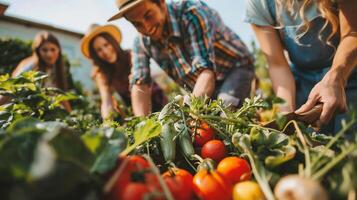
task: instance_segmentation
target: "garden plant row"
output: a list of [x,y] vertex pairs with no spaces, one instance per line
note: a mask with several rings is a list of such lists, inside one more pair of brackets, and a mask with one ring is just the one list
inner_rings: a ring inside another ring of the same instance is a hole
[[[188,95],[178,95],[160,111],[147,117],[135,117],[114,121],[100,121],[97,113],[87,104],[81,104],[70,114],[61,108],[61,100],[85,101],[85,97],[52,88],[42,88],[41,83],[46,76],[39,72],[27,72],[16,78],[12,78],[8,75],[0,76],[0,94],[12,98],[8,103],[0,107],[0,191],[1,199],[171,199],[185,200],[196,199],[212,200],[297,199],[344,199],[356,197],[357,185],[357,138],[353,128],[356,124],[356,118],[352,112],[349,121],[344,121],[342,130],[332,136],[321,134],[309,125],[296,121],[287,121],[282,117],[276,116],[280,129],[271,129],[262,125],[262,113],[272,110],[272,101],[258,97],[247,99],[241,108],[234,109],[219,100],[212,100],[206,97],[196,97]],[[295,131],[286,131],[288,127]]]

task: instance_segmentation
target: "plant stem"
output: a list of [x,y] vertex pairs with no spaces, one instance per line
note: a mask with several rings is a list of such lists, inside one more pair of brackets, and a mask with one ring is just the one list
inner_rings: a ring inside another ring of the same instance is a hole
[[[184,155],[183,156],[184,158],[191,168],[196,172],[197,172],[197,170],[192,164],[188,158]],[[195,155],[196,155],[196,154],[195,153]],[[193,156],[194,156],[194,155],[193,154]]]
[[245,121],[240,119],[240,118],[235,119],[227,118],[223,118],[218,116],[208,115],[202,115],[195,113],[191,113],[194,115],[198,117],[199,118],[209,119],[214,120],[222,120],[234,123],[243,124],[247,123]]
[[[250,162],[254,176],[261,188],[265,196],[268,200],[275,200],[275,198],[267,180],[266,179],[265,168],[263,168],[261,164],[259,165],[260,171],[257,167],[256,162],[255,158],[254,160],[254,155],[251,151],[250,149],[245,149],[246,152],[250,161]],[[261,173],[260,175],[259,170]],[[261,162],[259,161],[257,161],[257,162]]]
[[293,124],[296,130],[298,138],[299,138],[304,148],[305,160],[305,177],[310,177],[311,175],[311,160],[308,146],[307,145],[305,138],[303,134],[296,121],[294,120],[292,120],[286,125],[284,129],[291,123]]
[[157,177],[159,181],[160,185],[162,188],[166,198],[169,200],[174,200],[174,199],[169,189],[162,178],[158,169],[152,160],[150,156],[146,155],[143,155],[147,160],[151,166],[152,170]]
[[318,156],[312,163],[313,168],[320,160],[327,151],[327,150],[331,148],[333,144],[335,144],[338,139],[349,129],[355,124],[355,119],[353,119],[336,134],[329,142],[325,147],[321,153],[320,152]]
[[103,189],[104,193],[109,193],[112,189],[112,188],[117,180],[124,170],[126,166],[127,165],[129,160],[128,159],[124,159],[119,168],[116,169],[112,177],[108,180],[106,184],[105,184]]
[[319,180],[321,178],[331,169],[343,159],[351,152],[357,149],[357,145],[352,145],[350,146],[336,157],[321,169],[315,173],[312,177],[312,179],[317,180]]

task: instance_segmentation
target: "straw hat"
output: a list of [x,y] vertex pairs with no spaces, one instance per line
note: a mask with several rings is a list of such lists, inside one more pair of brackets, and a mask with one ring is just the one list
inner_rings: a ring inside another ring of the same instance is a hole
[[104,32],[109,33],[120,45],[122,39],[121,32],[116,26],[112,25],[105,25],[101,26],[97,24],[94,24],[90,26],[89,30],[82,39],[81,42],[81,50],[84,56],[88,58],[90,58],[89,47],[90,41],[99,34]]
[[112,21],[120,18],[128,11],[142,2],[146,0],[116,0],[116,3],[118,7],[119,11],[116,15],[112,16],[108,21]]

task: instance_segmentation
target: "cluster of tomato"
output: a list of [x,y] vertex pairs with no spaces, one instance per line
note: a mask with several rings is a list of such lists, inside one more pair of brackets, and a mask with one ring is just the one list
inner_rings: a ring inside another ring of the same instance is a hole
[[[115,169],[119,174],[115,182],[107,199],[112,200],[140,200],[144,199],[161,200],[166,199],[163,190],[162,185],[160,184],[158,176],[154,173],[149,163],[143,156],[136,155],[135,155],[120,159],[118,167]],[[193,183],[193,176],[188,171],[177,168],[171,168],[161,175],[165,185],[168,187],[174,199],[181,200],[190,200],[194,198]],[[112,177],[115,172],[111,172]]]
[[223,159],[227,155],[227,151],[224,144],[221,140],[215,139],[214,129],[211,128],[207,123],[203,122],[201,122],[196,130],[194,127],[192,131],[194,135],[194,145],[200,149],[202,159],[203,158],[208,158],[212,159],[216,162],[218,162]]
[[[201,157],[206,159],[201,164],[198,171],[193,179],[195,193],[200,199],[209,200],[219,199],[223,200],[227,199],[242,200],[253,200],[264,199],[264,196],[259,186],[256,182],[250,181],[251,175],[251,169],[247,161],[239,157],[233,156],[227,157],[227,151],[224,143],[220,140],[215,138],[214,130],[206,123],[202,122],[195,132],[194,142],[195,146],[201,148]],[[218,163],[216,168],[214,163]],[[211,158],[214,162],[210,162]]]
[[189,200],[193,199],[214,200],[229,200],[233,198],[234,200],[257,199],[263,199],[263,195],[259,187],[255,182],[249,181],[251,177],[251,168],[246,160],[239,157],[233,156],[227,157],[227,152],[224,143],[220,140],[215,139],[214,130],[205,123],[201,123],[200,126],[193,131],[195,140],[194,141],[195,146],[200,150],[203,160],[197,169],[197,173],[194,176],[184,169],[172,168],[160,175],[164,183],[160,183],[158,176],[154,173],[149,163],[144,157],[137,155],[125,157],[119,160],[119,164],[116,170],[119,174],[111,191],[109,199],[135,200],[144,199],[152,199],[157,200],[166,199],[162,185],[166,185],[175,200]]
[[[171,168],[161,175],[165,185],[167,186],[175,200],[191,200],[197,198],[205,200],[213,200],[220,199],[224,200],[235,199],[251,199],[251,196],[264,197],[256,183],[249,181],[251,174],[250,168],[247,162],[243,159],[236,157],[225,157],[218,165],[216,169],[209,166],[204,166],[209,160],[203,161],[202,166],[194,176],[184,169],[175,168]],[[147,160],[141,156],[135,155],[121,159],[118,168],[120,173],[113,186],[108,198],[112,200],[137,200],[146,199],[161,200],[166,199],[158,178],[153,172]],[[120,170],[122,164],[126,165]],[[252,198],[255,199],[262,199],[260,198]]]

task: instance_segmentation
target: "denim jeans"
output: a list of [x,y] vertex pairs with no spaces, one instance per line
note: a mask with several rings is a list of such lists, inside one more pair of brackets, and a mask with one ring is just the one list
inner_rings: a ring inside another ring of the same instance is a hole
[[221,99],[227,104],[230,104],[235,107],[241,107],[243,102],[245,98],[250,98],[251,85],[253,80],[255,76],[254,71],[254,67],[251,65],[247,65],[249,66],[234,67],[229,73],[223,81],[217,81],[216,86],[216,90],[214,94],[214,98]]

